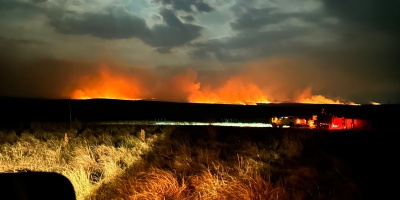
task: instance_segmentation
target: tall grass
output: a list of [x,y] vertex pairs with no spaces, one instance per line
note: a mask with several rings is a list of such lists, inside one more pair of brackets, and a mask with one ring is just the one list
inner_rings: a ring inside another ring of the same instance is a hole
[[32,124],[30,128],[19,133],[12,130],[3,130],[0,134],[0,172],[19,171],[45,171],[58,172],[69,178],[73,185],[79,200],[90,199],[96,200],[127,199],[263,199],[317,199],[324,193],[325,197],[334,198],[334,194],[329,193],[332,187],[322,191],[317,182],[318,171],[308,166],[301,166],[299,162],[303,148],[303,142],[306,136],[280,133],[274,136],[254,134],[234,133],[212,127],[198,128],[194,130],[187,130],[169,126],[165,127],[150,126],[146,127],[98,126],[85,126],[80,123],[78,127],[62,128],[55,128],[48,125]]
[[151,143],[157,140],[157,136],[149,137],[144,141],[136,137],[134,131],[130,134],[123,133],[111,135],[108,130],[102,129],[97,130],[85,129],[79,135],[75,129],[62,133],[55,130],[52,132],[37,128],[24,131],[18,136],[14,131],[3,131],[0,135],[0,172],[38,171],[51,172],[57,172],[66,176],[73,184],[78,199],[84,199],[92,195],[96,188],[101,185],[112,180],[119,175],[131,165],[139,160],[141,156],[151,149]]
[[[234,133],[223,136],[218,136],[218,130],[214,127],[210,135],[210,127],[205,127],[204,131],[190,132],[180,130],[171,132],[160,137],[161,138],[153,143],[153,149],[143,156],[141,161],[133,165],[111,183],[98,188],[96,195],[90,198],[95,199],[211,199],[302,199],[307,195],[307,191],[298,186],[295,193],[282,185],[283,181],[272,181],[271,177],[284,163],[283,158],[292,159],[301,154],[301,139],[294,137],[286,137],[267,140],[260,144],[250,136],[238,136],[242,139],[238,141],[234,137],[238,135]],[[301,180],[293,179],[290,184],[302,184]]]

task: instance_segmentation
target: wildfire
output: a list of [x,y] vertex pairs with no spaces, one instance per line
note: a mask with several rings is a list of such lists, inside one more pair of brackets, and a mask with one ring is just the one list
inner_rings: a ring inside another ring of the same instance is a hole
[[380,103],[376,102],[371,102],[372,105],[382,105]]
[[191,94],[188,99],[189,102],[200,103],[210,103],[233,104],[254,105],[257,103],[269,103],[268,99],[261,89],[252,83],[245,83],[240,79],[235,77],[230,79],[226,82],[220,87],[216,88],[206,87],[204,89],[200,89]]
[[[119,73],[109,70],[111,69],[104,65],[93,74],[81,77],[77,83],[76,87],[68,92],[68,96],[77,99],[106,98],[111,99],[137,100],[142,99],[150,99],[178,101],[179,100],[193,103],[228,104],[254,105],[258,103],[271,103],[268,99],[266,92],[261,89],[256,84],[240,78],[240,76],[234,76],[230,78],[222,84],[215,86],[197,81],[197,73],[194,71],[188,71],[185,73],[179,74],[169,79],[165,79],[154,81],[149,80],[147,77],[140,79],[128,73]],[[313,95],[309,87],[299,95],[295,102],[302,103],[327,104],[342,104],[359,105],[352,102],[349,103],[338,100],[329,99],[321,95]]]
[[321,95],[311,95],[313,96],[302,98],[300,98],[296,101],[299,103],[319,104],[343,104],[345,103],[338,100],[335,100],[329,99]]
[[135,100],[140,99],[140,87],[137,81],[128,78],[120,74],[112,73],[107,66],[102,66],[97,73],[91,76],[85,76],[80,79],[78,83],[78,88],[72,91],[71,97],[75,99],[80,99],[103,98],[114,99]]
[[299,103],[318,104],[337,104],[356,105],[361,105],[353,102],[345,102],[343,101],[330,99],[325,97],[326,96],[318,95],[312,95],[311,88],[308,88],[302,92],[297,99],[296,103],[297,102]]

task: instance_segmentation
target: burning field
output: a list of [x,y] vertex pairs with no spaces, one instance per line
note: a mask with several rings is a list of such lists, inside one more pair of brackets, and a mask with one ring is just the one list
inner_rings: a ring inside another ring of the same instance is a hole
[[[77,99],[106,98],[113,99],[138,100],[145,99],[163,101],[169,101],[199,103],[224,104],[237,104],[254,105],[258,103],[275,103],[283,101],[288,102],[319,104],[345,104],[358,105],[354,102],[337,99],[331,99],[319,94],[314,94],[311,87],[296,86],[296,90],[291,89],[272,92],[270,88],[274,88],[264,83],[258,83],[242,74],[249,73],[241,71],[228,77],[224,77],[217,81],[212,81],[199,77],[199,73],[193,70],[188,70],[176,73],[166,77],[162,77],[150,70],[142,70],[134,72],[118,68],[111,68],[107,65],[103,65],[90,74],[79,77],[77,82],[62,95]],[[275,83],[281,87],[290,80],[281,79],[282,83]],[[293,91],[298,95],[287,94]],[[289,85],[288,88],[294,87]]]

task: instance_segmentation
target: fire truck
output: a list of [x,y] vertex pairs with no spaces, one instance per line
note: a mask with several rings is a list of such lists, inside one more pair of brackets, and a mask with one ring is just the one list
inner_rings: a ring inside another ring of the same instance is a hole
[[367,130],[371,128],[371,125],[369,120],[361,119],[338,117],[322,110],[322,112],[317,115],[313,115],[313,128],[320,129],[341,130],[346,129]]
[[363,130],[367,130],[371,128],[371,124],[369,120],[351,118],[339,117],[329,113],[322,109],[322,111],[308,119],[293,116],[289,116],[275,117],[271,118],[271,123],[274,128],[304,128],[317,129],[338,130],[350,129]]

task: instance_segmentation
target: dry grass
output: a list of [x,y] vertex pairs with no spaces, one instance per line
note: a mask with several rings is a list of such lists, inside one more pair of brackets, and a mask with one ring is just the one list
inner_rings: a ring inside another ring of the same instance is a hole
[[220,169],[216,170],[205,170],[199,173],[182,177],[174,171],[157,168],[147,168],[143,166],[136,166],[117,179],[110,185],[104,185],[99,189],[97,194],[91,198],[96,199],[178,199],[207,199],[211,200],[224,199],[257,199],[261,200],[266,199],[287,199],[288,196],[283,187],[274,187],[272,184],[255,172],[254,174],[239,175],[233,171],[231,172],[225,171],[230,167],[218,165]]
[[[301,151],[300,138],[291,138],[285,137],[276,141],[267,141],[264,146],[248,138],[243,140],[238,144],[229,144],[225,141],[218,140],[217,130],[213,128],[213,134],[209,134],[210,127],[206,127],[199,137],[195,133],[181,132],[174,132],[160,137],[161,139],[155,142],[153,149],[143,156],[142,162],[134,164],[124,173],[109,184],[99,187],[93,199],[202,199],[207,199],[211,200],[226,199],[306,199],[307,193],[301,190],[307,186],[297,188],[297,193],[291,191],[279,182],[272,182],[270,178],[273,172],[281,167],[282,158],[294,158],[302,153],[295,150]],[[296,179],[289,183],[300,185],[303,180]]]
[[[34,171],[57,172],[62,174],[69,178],[73,185],[78,199],[84,199],[92,195],[96,188],[102,184],[112,180],[131,165],[139,160],[141,156],[151,149],[151,143],[158,139],[157,137],[147,138],[144,142],[134,135],[124,135],[123,140],[118,136],[113,137],[109,134],[100,132],[90,134],[87,130],[84,134],[76,135],[76,131],[69,131],[69,133],[48,132],[41,129],[40,131],[31,129],[31,131],[25,131],[19,137],[12,131],[5,131],[0,134],[0,172]],[[34,124],[36,128],[39,125]]]
[[306,199],[313,196],[314,186],[311,180],[315,180],[317,172],[311,168],[292,166],[292,171],[282,169],[289,163],[293,163],[301,155],[302,147],[301,137],[285,136],[263,141],[246,137],[240,139],[227,137],[219,138],[218,130],[213,127],[208,127],[199,135],[175,130],[174,127],[124,127],[84,127],[79,123],[79,129],[68,129],[60,131],[48,125],[44,127],[39,124],[31,124],[30,130],[24,131],[19,135],[12,131],[3,131],[0,135],[0,172],[25,170],[58,172],[69,178],[73,185],[79,200],[90,199],[103,200],[120,199],[225,199]]

